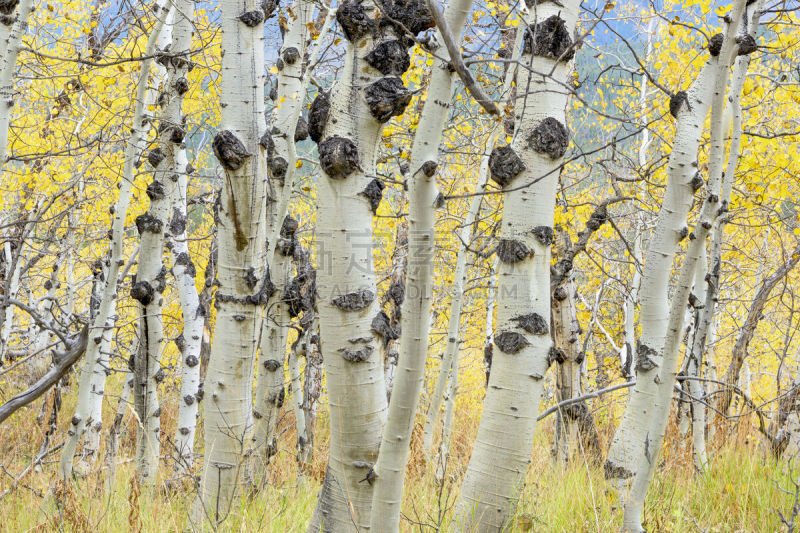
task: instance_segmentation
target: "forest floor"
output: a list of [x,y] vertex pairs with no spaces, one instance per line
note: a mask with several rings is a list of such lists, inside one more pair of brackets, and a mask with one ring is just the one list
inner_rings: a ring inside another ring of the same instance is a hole
[[[41,466],[27,473],[11,491],[13,479],[28,466],[42,443],[44,429],[35,422],[37,408],[32,407],[5,423],[0,439],[0,532],[12,533],[32,531],[99,532],[179,532],[187,529],[187,514],[197,493],[190,482],[172,491],[139,489],[133,478],[134,431],[126,431],[121,441],[121,458],[112,492],[107,492],[107,470],[103,465],[79,479],[66,492],[58,479],[59,449],[46,457]],[[739,431],[722,435],[719,429],[708,472],[699,475],[693,471],[691,453],[674,425],[650,493],[645,513],[648,532],[758,532],[788,531],[780,516],[790,521],[798,493],[796,482],[800,483],[800,466],[765,455],[754,432],[748,434],[744,423]],[[602,463],[579,453],[567,465],[554,462],[550,453],[552,423],[543,423],[538,430],[530,471],[517,514],[507,531],[578,532],[618,532],[623,513],[616,492],[604,481]],[[313,465],[298,484],[293,447],[290,414],[285,421],[280,450],[271,467],[271,481],[261,492],[242,491],[237,507],[218,531],[233,532],[304,532],[313,510],[325,467],[327,441],[318,438]],[[454,429],[452,453],[445,482],[436,484],[421,448],[421,427],[416,428],[407,475],[402,530],[410,532],[448,531],[453,507],[477,429],[477,417],[460,416]],[[74,400],[66,396],[60,426],[67,424]],[[168,477],[172,472],[168,461],[162,462],[161,477]],[[611,430],[601,425],[602,441],[608,442]],[[319,420],[317,434],[326,435],[325,420]]]

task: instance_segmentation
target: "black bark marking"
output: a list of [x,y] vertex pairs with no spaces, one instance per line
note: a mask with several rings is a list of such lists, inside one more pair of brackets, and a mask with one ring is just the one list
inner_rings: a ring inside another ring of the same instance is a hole
[[369,289],[360,289],[360,290],[334,298],[331,303],[335,306],[343,311],[358,311],[369,307],[376,297],[375,293]]
[[494,181],[501,187],[506,187],[515,178],[526,169],[524,163],[511,146],[506,145],[496,147],[493,149],[489,159],[489,167],[491,178]]
[[530,344],[528,340],[521,334],[516,332],[504,331],[495,336],[494,343],[503,353],[514,355]]
[[604,465],[604,473],[606,479],[629,479],[634,477],[634,473],[631,471],[608,460]]
[[410,58],[406,46],[397,39],[389,39],[381,42],[364,58],[368,64],[380,72],[384,75],[393,75],[398,76],[407,71],[410,66]]
[[265,14],[263,10],[258,9],[258,10],[247,11],[243,13],[239,16],[239,20],[247,26],[252,28],[262,23],[265,19]]
[[297,317],[303,309],[302,302],[301,285],[301,281],[298,277],[294,277],[285,287],[281,296],[281,301],[287,305],[287,310],[290,317],[293,318]]
[[557,301],[561,301],[565,300],[568,296],[568,294],[567,290],[563,287],[558,287],[553,293],[553,298]]
[[373,213],[376,215],[382,198],[382,193],[385,186],[380,180],[376,178],[369,182],[365,189],[358,195],[364,196],[367,200]]
[[271,18],[280,4],[280,0],[261,0],[260,7],[263,12],[265,20]]
[[[387,14],[389,18],[396,20],[415,35],[425,30],[435,26],[432,16],[428,8],[425,0],[379,0],[380,6],[383,12]],[[387,20],[386,25],[394,26],[396,25]],[[402,31],[402,28],[397,28],[398,33]]]
[[691,187],[694,193],[701,188],[702,188],[705,183],[700,173],[698,171],[693,177],[690,183]]
[[148,153],[148,162],[154,169],[158,167],[160,163],[164,160],[166,156],[163,151],[159,148],[155,148]]
[[521,261],[533,255],[533,251],[526,246],[523,242],[509,239],[502,239],[497,248],[497,254],[499,259],[503,262],[509,264]]
[[173,87],[176,92],[179,96],[184,94],[188,91],[189,87],[188,81],[186,77],[180,77],[174,82]]
[[536,313],[529,313],[529,314],[518,316],[511,319],[512,321],[516,322],[519,327],[529,333],[536,335],[545,335],[549,333],[549,324],[542,316]]
[[284,219],[281,226],[280,232],[280,236],[286,239],[290,239],[294,237],[299,225],[298,221],[292,216],[287,214]]
[[174,236],[179,236],[183,234],[186,229],[187,223],[187,219],[179,208],[175,207],[168,227],[170,233]]
[[224,168],[231,171],[236,171],[243,165],[246,159],[252,156],[247,150],[243,142],[230,130],[223,130],[216,134],[212,143],[212,148],[216,157]]
[[566,355],[563,350],[560,349],[553,346],[551,346],[548,352],[547,362],[548,364],[548,369],[553,363],[562,364],[567,360]]
[[189,368],[193,368],[199,364],[199,359],[194,355],[190,355],[185,358],[185,363]]
[[723,33],[717,33],[710,38],[708,44],[708,49],[711,56],[715,57],[719,56],[723,45],[724,37]]
[[388,344],[389,341],[398,339],[400,336],[400,330],[392,327],[390,319],[382,309],[373,319],[371,323],[371,331],[376,334],[382,337],[384,342],[384,346]]
[[546,226],[536,226],[531,232],[532,234],[542,246],[551,246],[554,242],[554,231],[552,227]]
[[325,173],[332,179],[343,179],[347,177],[359,168],[358,150],[355,144],[349,139],[338,136],[334,136],[328,138],[319,144],[320,165]]
[[758,48],[757,42],[753,36],[748,34],[737,36],[736,41],[738,45],[738,51],[737,53],[739,56],[748,55],[756,51]]
[[543,21],[529,26],[523,37],[523,53],[565,62],[571,60],[575,54],[572,38],[564,20],[557,15],[553,15]]
[[0,0],[0,12],[4,15],[11,15],[17,7],[19,0]]
[[288,167],[288,162],[284,158],[280,157],[275,157],[269,160],[269,168],[272,176],[277,179],[281,180],[285,177]]
[[289,65],[293,65],[300,57],[299,50],[295,47],[288,47],[283,51],[282,56],[284,62]]
[[273,359],[268,359],[263,362],[264,369],[270,372],[274,372],[283,366],[281,362],[277,360]]
[[609,219],[608,214],[606,208],[601,206],[596,209],[592,214],[586,223],[586,227],[588,230],[593,232],[599,230],[602,225],[606,223]]
[[372,116],[377,120],[384,123],[388,121],[394,116],[398,116],[402,114],[412,99],[412,94],[404,85],[400,78],[387,76],[379,79],[368,86],[364,91],[366,102]]
[[336,14],[336,18],[347,40],[354,43],[369,34],[374,32],[376,25],[375,21],[368,16],[360,0],[346,0],[340,4]]
[[343,358],[349,362],[356,363],[364,362],[368,360],[374,349],[372,345],[366,345],[359,349],[342,348],[338,350],[342,355]]
[[651,348],[640,341],[637,344],[635,369],[637,373],[641,371],[647,371],[651,370],[657,366],[656,362],[652,358],[657,355],[657,351]]
[[162,183],[154,180],[148,185],[146,189],[146,193],[150,200],[153,201],[163,200],[166,196],[166,192],[164,187]]
[[685,91],[679,91],[671,96],[669,103],[669,110],[671,115],[676,119],[682,106],[686,104],[688,108],[688,93]]
[[175,260],[175,266],[184,266],[186,275],[192,278],[196,277],[196,268],[189,256],[186,252],[182,252],[178,254]]
[[146,281],[135,281],[130,290],[130,294],[132,298],[140,302],[144,306],[149,305],[153,300],[155,293],[154,288]]
[[135,219],[135,221],[139,235],[142,235],[146,232],[161,233],[163,226],[163,222],[153,216],[148,211]]
[[402,304],[404,300],[405,292],[405,279],[403,276],[402,278],[394,280],[391,284],[387,294],[395,304],[395,306],[399,308]]
[[429,178],[434,176],[436,172],[439,164],[435,161],[426,161],[421,165],[420,169],[425,176]]
[[321,91],[314,100],[310,108],[308,122],[309,135],[314,142],[318,143],[322,140],[330,108],[330,102],[327,94]]
[[529,146],[536,152],[549,155],[551,159],[555,160],[561,158],[565,154],[569,144],[569,136],[567,128],[559,121],[552,117],[546,117],[535,128],[528,139]]
[[309,129],[308,124],[304,117],[300,116],[298,119],[294,134],[294,141],[298,142],[306,140],[309,136]]

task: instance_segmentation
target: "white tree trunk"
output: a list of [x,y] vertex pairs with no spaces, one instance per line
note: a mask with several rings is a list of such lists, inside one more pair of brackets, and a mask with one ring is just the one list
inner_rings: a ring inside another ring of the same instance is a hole
[[711,56],[688,91],[676,93],[672,98],[670,107],[674,108],[677,122],[673,148],[668,165],[667,187],[652,239],[648,248],[642,278],[642,286],[647,288],[640,294],[641,339],[637,345],[635,366],[637,381],[621,423],[614,436],[605,466],[607,477],[619,480],[629,479],[633,475],[634,464],[644,453],[644,444],[647,438],[652,405],[658,388],[657,378],[667,331],[669,309],[667,295],[669,276],[679,241],[688,235],[686,220],[694,193],[692,178],[697,174],[697,152],[703,128],[710,106],[719,67],[718,56]]
[[29,18],[33,5],[33,0],[21,0],[16,6],[10,2],[11,11],[9,12],[5,9],[0,10],[0,43],[2,55],[0,59],[0,170],[2,170],[7,159],[6,155],[11,111],[14,103],[14,91],[13,82],[17,59],[21,44],[22,35],[27,31]]
[[108,434],[105,452],[105,461],[108,469],[106,481],[106,493],[109,494],[113,492],[116,479],[117,457],[119,445],[119,438],[122,431],[125,414],[130,405],[129,401],[133,385],[133,377],[131,373],[126,373],[123,388],[120,394],[117,405],[114,418]]
[[[170,212],[179,187],[177,181],[182,174],[185,178],[187,164],[182,146],[186,133],[186,125],[183,120],[183,95],[188,89],[187,73],[191,58],[189,54],[191,44],[193,3],[188,0],[172,0],[166,24],[171,34],[171,41],[168,52],[166,46],[157,54],[157,62],[167,70],[158,103],[160,109],[157,146],[148,153],[147,160],[153,171],[153,180],[146,189],[150,202],[148,211],[135,220],[142,244],[138,271],[130,295],[139,302],[142,315],[142,348],[135,359],[133,396],[139,424],[137,435],[137,473],[142,483],[155,483],[159,463],[161,430],[160,425],[160,409],[157,388],[163,377],[161,359],[164,343],[162,308],[163,299],[161,295],[166,286],[166,269],[163,259],[163,251]],[[179,214],[173,222],[186,224]]]
[[[370,531],[392,533],[398,531],[405,473],[410,441],[421,390],[423,385],[430,333],[434,262],[436,200],[439,193],[436,182],[440,143],[450,108],[456,76],[450,65],[447,50],[442,46],[431,74],[431,79],[413,142],[409,167],[411,175],[408,182],[408,255],[406,263],[406,296],[402,302],[400,347],[396,375],[393,381],[386,425],[384,429],[378,459],[374,471],[376,475]],[[456,0],[447,6],[445,17],[449,29],[459,40],[473,0]]]
[[[731,19],[736,22],[728,25],[721,48],[708,62],[698,77],[686,101],[679,104],[677,114],[678,122],[668,178],[668,189],[673,188],[674,197],[667,191],[658,222],[665,222],[664,210],[673,208],[686,215],[692,200],[692,173],[680,169],[680,163],[692,163],[683,158],[695,158],[705,118],[711,105],[711,144],[707,193],[669,306],[667,279],[660,283],[659,278],[668,277],[672,264],[659,264],[652,252],[661,258],[666,250],[651,245],[645,267],[644,284],[647,288],[648,303],[642,302],[642,335],[637,354],[637,381],[629,407],[639,419],[636,438],[641,451],[634,457],[632,464],[635,475],[625,507],[623,530],[637,533],[643,531],[641,521],[646,495],[655,470],[666,429],[678,365],[678,353],[683,331],[683,321],[696,266],[714,221],[727,207],[727,199],[720,205],[723,181],[734,177],[722,175],[725,157],[723,119],[730,66],[735,56],[746,45],[735,39],[739,22],[745,19],[744,28],[748,28],[749,16],[744,1],[738,0],[731,11]],[[668,244],[670,235],[674,240],[672,257],[680,239],[680,227],[658,224],[653,243]],[[687,137],[691,144],[684,144],[684,138],[680,136],[682,120],[690,117],[695,129]],[[651,261],[667,272],[649,272]],[[658,238],[662,235],[668,235],[667,240]],[[648,284],[648,273],[653,276]]]
[[[347,0],[339,5],[337,19],[348,40],[344,66],[328,100],[321,94],[312,106],[309,124],[313,139],[318,140],[322,173],[318,186],[318,304],[324,368],[326,372],[330,410],[330,449],[326,475],[309,530],[342,533],[370,530],[370,510],[372,505],[374,472],[387,405],[383,372],[373,320],[378,315],[377,294],[372,254],[372,216],[380,201],[383,185],[375,176],[376,149],[384,123],[403,112],[412,98],[399,77],[409,66],[409,62],[393,60],[394,55],[407,54],[406,47],[392,27],[377,24],[382,14],[373,0]],[[394,5],[393,17],[415,32],[425,28],[424,22],[413,6]]]
[[290,258],[277,249],[270,264],[271,280],[275,287],[275,296],[270,299],[262,326],[260,340],[260,355],[255,404],[253,411],[254,429],[252,437],[249,479],[257,487],[263,486],[267,481],[267,468],[271,458],[277,453],[276,431],[285,396],[284,380],[285,374],[286,349],[290,319],[287,306],[282,300],[283,292],[289,280],[291,264]]
[[212,145],[224,172],[218,220],[218,279],[216,327],[205,385],[204,417],[205,435],[204,467],[194,517],[195,522],[209,521],[213,527],[226,518],[235,504],[240,472],[250,435],[249,423],[252,404],[252,373],[261,321],[261,311],[272,291],[266,260],[266,147],[259,143],[266,132],[263,103],[264,96],[263,61],[263,13],[257,0],[230,0],[222,3],[221,15],[223,51],[220,84],[221,125]]
[[[111,253],[107,276],[98,311],[93,321],[78,387],[78,398],[76,408],[62,452],[60,468],[63,477],[68,478],[72,475],[75,451],[86,426],[86,420],[92,412],[92,391],[104,389],[105,371],[99,379],[101,368],[96,368],[101,363],[100,342],[93,339],[100,339],[111,317],[116,299],[120,266],[124,265],[123,252],[123,243],[125,224],[137,160],[141,152],[149,123],[144,118],[155,103],[156,90],[148,85],[152,59],[146,59],[142,62],[136,91],[134,109],[131,126],[131,134],[127,141],[124,159],[123,174],[119,186],[118,198],[114,207],[114,219],[112,223],[110,249]],[[156,4],[155,12],[157,19],[143,54],[147,57],[152,56],[156,49],[156,45],[161,36],[166,17],[166,13],[162,7],[165,0]]]
[[[435,428],[438,420],[450,370],[454,356],[460,345],[459,332],[467,270],[466,269],[470,231],[480,211],[484,193],[488,185],[489,177],[489,155],[484,152],[479,170],[475,193],[459,234],[459,246],[453,276],[452,293],[447,331],[447,342],[440,366],[437,381],[428,408],[424,427],[423,448],[428,455],[432,452]],[[498,121],[493,124],[487,139],[487,146],[493,146],[501,134],[502,124]],[[502,94],[504,96],[509,93],[516,69],[507,69]],[[516,34],[512,55],[513,60],[518,60],[523,31]]]
[[186,472],[193,465],[193,452],[199,407],[202,396],[200,392],[200,362],[206,310],[201,305],[195,282],[196,270],[189,253],[187,228],[187,192],[188,170],[185,150],[181,149],[176,155],[174,173],[178,176],[176,193],[173,197],[174,202],[171,222],[168,227],[171,239],[172,272],[175,279],[183,317],[183,329],[180,335],[179,347],[182,359],[180,395],[177,425],[174,440],[175,469],[179,472]]
[[458,526],[468,531],[488,532],[501,530],[513,514],[528,469],[538,408],[552,343],[549,333],[550,315],[550,247],[553,241],[553,222],[559,171],[570,139],[565,123],[567,64],[574,54],[572,37],[577,19],[578,1],[566,1],[562,3],[549,2],[536,6],[528,16],[522,58],[523,67],[517,74],[514,138],[511,145],[494,148],[490,163],[492,178],[505,188],[504,207],[499,247],[497,322],[492,366],[477,438],[456,508]]
[[[3,249],[7,269],[5,274],[7,282],[7,294],[9,298],[15,298],[19,289],[25,246],[24,240],[20,240],[20,250],[14,255],[10,241],[5,241]],[[5,360],[12,329],[14,316],[14,306],[7,302],[2,311],[2,327],[0,327],[0,362]]]
[[183,324],[179,345],[182,359],[179,409],[174,444],[175,469],[179,472],[187,472],[192,465],[195,433],[199,411],[200,359],[205,313],[200,303],[195,281],[196,269],[189,254],[187,226],[187,194],[188,176],[191,170],[184,145],[180,143],[187,127],[182,121],[183,96],[189,87],[187,78],[192,37],[194,3],[189,0],[172,0],[175,11],[170,54],[177,54],[168,67],[168,75],[163,95],[164,105],[161,122],[171,129],[177,143],[167,140],[164,144],[168,154],[163,164],[170,174],[167,185],[172,203],[171,219],[167,229],[172,258],[172,271],[176,284],[182,312]]
[[[271,178],[269,190],[270,196],[268,219],[268,243],[267,256],[270,260],[272,281],[276,288],[265,307],[265,316],[261,331],[255,405],[253,410],[254,428],[251,445],[248,475],[251,483],[260,486],[266,481],[267,467],[271,458],[277,451],[275,433],[284,396],[284,367],[286,356],[287,327],[290,321],[286,305],[281,301],[291,268],[290,260],[292,235],[288,240],[280,234],[287,216],[296,174],[296,142],[306,137],[301,133],[308,125],[300,122],[307,92],[308,80],[331,22],[333,13],[328,12],[316,42],[309,48],[310,31],[315,4],[308,0],[296,0],[292,5],[290,18],[278,59],[277,95],[268,150],[268,165]],[[310,50],[309,62],[304,59]]]

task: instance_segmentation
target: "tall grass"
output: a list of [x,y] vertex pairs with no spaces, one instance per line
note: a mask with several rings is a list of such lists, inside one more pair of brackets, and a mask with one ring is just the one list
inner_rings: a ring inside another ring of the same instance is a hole
[[[725,441],[714,449],[707,472],[694,473],[688,444],[673,425],[645,509],[646,526],[650,532],[771,532],[784,530],[777,511],[789,515],[795,495],[792,480],[800,477],[800,470],[788,461],[771,459],[743,430],[731,433],[716,431]],[[48,456],[41,467],[29,473],[0,502],[0,532],[51,531],[78,532],[158,532],[185,531],[196,492],[191,482],[148,490],[139,488],[134,479],[132,462],[135,428],[130,427],[121,442],[121,461],[114,490],[106,491],[106,471],[101,467],[66,487],[57,478],[58,452]],[[622,517],[621,501],[604,479],[601,461],[576,452],[574,460],[564,465],[554,462],[550,453],[552,426],[549,420],[538,428],[529,475],[516,514],[507,531],[580,532],[611,532],[619,530]],[[325,419],[318,421],[314,463],[299,481],[294,457],[292,421],[290,412],[282,423],[281,449],[271,467],[270,484],[259,491],[241,490],[238,504],[219,532],[304,532],[310,519],[324,472],[327,449]],[[410,532],[450,531],[454,506],[477,429],[477,416],[462,414],[455,425],[447,477],[437,484],[422,451],[420,426],[415,430],[406,478],[402,530]],[[35,422],[35,408],[30,408],[25,416],[17,416],[5,423],[0,439],[0,494],[10,487],[13,477],[23,470],[40,446],[44,431]],[[170,434],[173,413],[168,408],[164,414],[166,435]],[[163,480],[173,473],[167,459],[160,470]],[[63,413],[71,413],[73,398],[66,396]],[[609,436],[611,429],[601,426],[601,435]],[[106,406],[110,418],[113,401]]]

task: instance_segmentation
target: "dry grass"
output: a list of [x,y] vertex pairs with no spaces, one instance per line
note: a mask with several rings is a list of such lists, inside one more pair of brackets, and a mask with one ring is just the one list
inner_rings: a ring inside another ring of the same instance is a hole
[[[776,461],[764,455],[745,431],[725,435],[725,445],[716,449],[708,472],[704,476],[693,473],[690,453],[673,428],[645,512],[649,532],[769,532],[783,530],[777,511],[789,513],[794,495],[781,491],[792,487],[790,475],[799,476],[786,461]],[[121,463],[113,491],[106,492],[106,470],[100,467],[67,487],[57,479],[57,452],[46,458],[42,467],[30,472],[0,502],[1,532],[48,531],[149,532],[184,531],[187,524],[187,513],[196,495],[191,483],[178,484],[172,491],[140,489],[134,479],[131,461]],[[617,495],[604,481],[601,466],[589,458],[580,458],[566,465],[554,464],[549,453],[552,428],[547,422],[538,429],[531,468],[518,512],[508,531],[587,532],[617,531],[621,522],[621,510]],[[298,483],[293,447],[292,415],[288,412],[283,423],[282,448],[272,466],[270,485],[256,494],[242,491],[238,506],[220,531],[277,532],[305,532],[324,472],[327,443],[324,437],[316,438],[314,464]],[[441,486],[436,483],[422,451],[420,426],[415,431],[407,474],[403,531],[448,531],[452,510],[477,430],[478,415],[461,413],[457,420],[447,478]],[[24,469],[38,450],[45,432],[35,422],[38,405],[7,421],[0,439],[0,463],[5,471],[0,482],[0,494],[11,486],[12,477]],[[121,457],[132,457],[135,432],[130,425],[121,443]],[[166,405],[164,411],[164,431],[169,436],[174,427],[174,406]],[[67,395],[62,410],[62,427],[67,423],[75,398]],[[111,419],[114,401],[107,401],[105,421]],[[325,436],[327,423],[321,419],[316,434]],[[601,435],[607,440],[611,428],[601,426]],[[161,475],[171,474],[171,466],[165,462]]]

